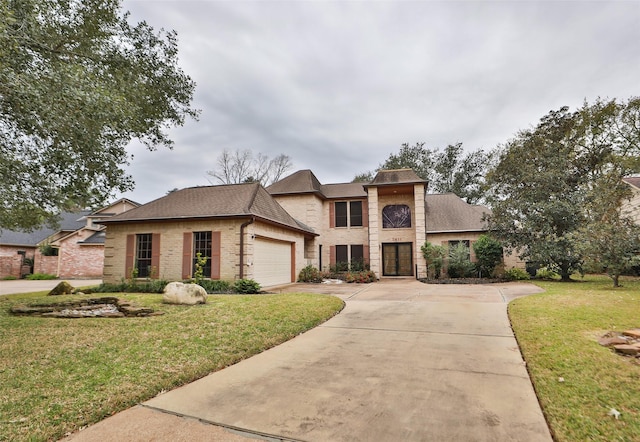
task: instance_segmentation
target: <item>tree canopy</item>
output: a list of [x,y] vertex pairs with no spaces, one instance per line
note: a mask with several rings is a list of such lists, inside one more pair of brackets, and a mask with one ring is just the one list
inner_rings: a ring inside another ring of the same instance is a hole
[[[398,153],[392,153],[376,170],[384,170],[410,168],[421,178],[427,181],[428,189],[430,193],[453,193],[462,198],[471,204],[475,204],[483,198],[484,177],[493,156],[481,150],[465,153],[462,143],[451,144],[442,149],[425,147],[425,142],[419,142],[412,146],[406,143],[402,145]],[[370,181],[375,173],[365,172],[354,177],[353,182]]]
[[198,112],[190,106],[196,84],[178,66],[177,37],[174,31],[156,31],[145,22],[130,25],[128,13],[121,12],[121,0],[10,0],[0,5],[0,172],[3,184],[0,190],[0,228],[17,229],[32,229],[44,223],[53,223],[60,211],[100,206],[116,191],[124,192],[133,188],[133,180],[123,169],[130,159],[125,147],[133,139],[138,139],[151,150],[161,146],[172,147],[173,143],[166,132],[169,127],[183,124],[187,117],[197,118]]
[[492,214],[489,219],[489,226],[509,250],[516,250],[522,258],[557,270],[565,281],[573,272],[581,269],[586,250],[594,251],[578,244],[589,240],[584,229],[602,229],[607,222],[606,213],[616,212],[629,193],[621,178],[639,170],[640,136],[640,99],[633,98],[625,102],[597,100],[594,104],[585,103],[581,109],[571,113],[567,107],[547,113],[534,128],[521,131],[502,147],[497,163],[486,178],[491,190]]

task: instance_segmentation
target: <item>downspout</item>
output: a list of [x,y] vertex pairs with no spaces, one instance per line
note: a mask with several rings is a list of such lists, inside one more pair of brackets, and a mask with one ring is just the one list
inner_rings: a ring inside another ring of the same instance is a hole
[[244,232],[246,227],[255,222],[255,217],[252,217],[246,222],[240,225],[240,245],[239,262],[240,266],[239,273],[239,279],[244,279]]

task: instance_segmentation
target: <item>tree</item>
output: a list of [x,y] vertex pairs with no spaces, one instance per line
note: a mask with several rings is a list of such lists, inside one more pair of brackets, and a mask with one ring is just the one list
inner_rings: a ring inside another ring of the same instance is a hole
[[474,270],[474,265],[470,260],[470,251],[469,246],[462,241],[460,241],[456,244],[449,247],[448,266],[447,272],[451,278],[463,278],[471,276]]
[[503,251],[502,244],[497,240],[488,235],[481,235],[476,242],[473,243],[473,247],[476,258],[476,266],[481,275],[490,276],[498,265],[503,261]]
[[178,66],[176,32],[157,32],[146,23],[128,24],[128,13],[121,13],[120,0],[11,0],[0,5],[0,172],[3,184],[0,190],[0,228],[17,229],[33,229],[44,223],[53,224],[61,211],[82,207],[95,207],[104,203],[116,190],[122,192],[133,189],[133,180],[122,169],[130,159],[125,146],[136,137],[152,151],[160,146],[172,147],[173,143],[166,132],[169,127],[183,124],[187,116],[196,118],[198,113],[191,105],[195,84]]
[[283,174],[292,168],[292,164],[289,156],[281,154],[271,160],[267,155],[259,154],[256,157],[251,150],[236,150],[232,152],[226,149],[220,155],[217,160],[218,167],[216,170],[208,171],[207,174],[218,180],[220,184],[234,184],[252,182],[259,182],[263,185],[266,186],[279,180]]
[[446,248],[442,246],[438,245],[431,244],[430,242],[426,242],[421,246],[421,250],[426,262],[428,277],[431,273],[436,280],[440,277],[443,264],[446,253]]
[[[517,250],[521,258],[545,266],[560,273],[562,280],[567,281],[573,272],[581,269],[585,249],[578,246],[576,232],[599,218],[588,213],[588,207],[598,207],[599,195],[609,192],[621,183],[620,177],[638,168],[639,136],[640,127],[638,115],[640,100],[632,99],[625,103],[598,100],[592,105],[586,103],[575,113],[564,107],[545,116],[535,128],[521,131],[503,147],[496,165],[488,175],[487,180],[492,192],[492,213],[489,219],[489,227],[510,251]],[[619,207],[619,194],[614,203]]]
[[[454,193],[471,204],[475,204],[484,197],[484,177],[492,158],[490,154],[480,150],[465,154],[461,143],[449,145],[443,150],[427,148],[423,141],[412,146],[406,143],[401,146],[400,151],[396,154],[391,154],[384,163],[380,164],[377,170],[403,169],[410,168],[422,179],[428,182],[428,190],[433,193]],[[353,182],[371,181],[373,177],[373,172],[365,172],[354,177]]]

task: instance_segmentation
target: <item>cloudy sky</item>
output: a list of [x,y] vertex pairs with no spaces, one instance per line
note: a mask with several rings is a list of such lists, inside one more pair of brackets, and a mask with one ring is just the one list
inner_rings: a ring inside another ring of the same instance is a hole
[[490,149],[512,137],[518,130],[530,127],[549,111],[565,105],[575,108],[598,97],[626,99],[640,93],[640,1],[297,1],[125,0],[123,5],[135,22],[145,20],[155,28],[173,29],[178,33],[181,68],[197,82],[194,107],[201,109],[201,118],[169,131],[176,144],[175,149],[149,152],[133,142],[129,150],[135,156],[128,170],[136,182],[136,189],[124,196],[143,203],[162,196],[170,189],[216,183],[206,172],[215,168],[222,150],[248,149],[272,157],[282,154],[290,156],[296,170],[310,168],[323,183],[349,182],[358,173],[373,170],[404,143],[425,142],[428,147],[441,147],[461,141],[467,150]]

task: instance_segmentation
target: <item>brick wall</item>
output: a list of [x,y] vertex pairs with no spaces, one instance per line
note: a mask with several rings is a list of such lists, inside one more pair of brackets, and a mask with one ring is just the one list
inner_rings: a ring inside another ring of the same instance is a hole
[[35,247],[0,246],[0,278],[11,276],[18,278],[21,278],[21,270],[22,256],[17,253],[19,251],[26,251],[26,258],[33,258],[35,251]]

